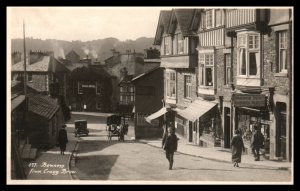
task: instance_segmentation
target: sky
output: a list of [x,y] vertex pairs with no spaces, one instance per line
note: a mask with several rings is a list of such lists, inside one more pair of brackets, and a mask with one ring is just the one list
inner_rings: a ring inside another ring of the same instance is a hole
[[160,10],[169,10],[172,8],[164,7],[8,7],[7,11],[8,13],[7,18],[8,32],[9,38],[23,38],[23,19],[25,23],[26,37],[30,37],[44,39],[54,39],[71,41],[76,40],[86,41],[114,37],[122,41],[131,39],[134,40],[140,37],[154,37],[158,22]]

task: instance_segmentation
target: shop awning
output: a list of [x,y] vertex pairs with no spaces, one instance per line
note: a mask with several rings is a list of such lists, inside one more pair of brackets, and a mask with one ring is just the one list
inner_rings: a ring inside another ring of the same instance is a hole
[[145,120],[149,123],[151,123],[151,121],[163,115],[167,112],[167,108],[165,107],[162,108],[158,111],[152,114],[147,117],[145,117]]
[[185,109],[177,112],[177,114],[189,120],[190,121],[194,122],[195,121],[200,117],[210,110],[215,106],[218,104],[216,103],[211,102],[207,101],[197,100],[192,103]]

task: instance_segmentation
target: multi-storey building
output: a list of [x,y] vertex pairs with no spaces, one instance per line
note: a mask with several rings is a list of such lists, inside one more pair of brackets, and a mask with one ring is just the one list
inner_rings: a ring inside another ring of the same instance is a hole
[[[255,126],[259,126],[265,137],[265,151],[267,156],[271,159],[278,159],[291,160],[291,137],[292,126],[291,122],[292,110],[292,99],[291,95],[292,91],[292,25],[292,9],[284,8],[286,9],[230,9],[226,10],[226,30],[227,38],[229,38],[227,46],[231,51],[231,63],[233,75],[233,92],[226,95],[224,90],[224,109],[224,130],[231,131],[231,136],[233,130],[238,128],[242,130],[245,144],[249,147],[251,135]],[[231,113],[231,119],[225,117]],[[228,124],[233,125],[230,128]]]
[[[250,148],[250,139],[255,125],[260,128],[265,137],[265,156],[274,159],[291,160],[292,136],[292,74],[292,10],[288,8],[276,9],[239,8],[231,9],[214,8],[212,9],[192,9],[165,11],[161,11],[155,38],[155,44],[161,45],[161,66],[165,68],[165,103],[172,108],[172,112],[166,112],[168,121],[175,122],[176,131],[195,144],[202,146],[220,146],[228,148],[235,129],[241,129],[246,148]],[[181,31],[183,36],[183,49],[179,48],[181,36]],[[189,86],[191,87],[191,97],[186,97]],[[187,25],[189,30],[184,30]],[[188,47],[187,52],[184,47]]]
[[175,125],[177,133],[191,141],[193,140],[193,136],[192,132],[196,125],[195,123],[189,123],[186,115],[177,115],[177,111],[184,109],[190,105],[197,97],[196,90],[196,79],[197,55],[196,48],[198,39],[197,34],[200,18],[200,11],[195,9],[174,9],[170,11],[161,11],[158,23],[154,45],[161,45],[161,67],[165,68],[164,78],[165,88],[164,97],[165,107],[173,108],[172,110],[166,113],[166,123]]
[[[30,51],[27,60],[26,64],[27,78],[27,86],[28,86],[37,92],[50,95],[51,84],[58,83],[58,95],[62,96],[67,104],[68,102],[68,80],[69,70],[59,61],[53,56],[53,52]],[[12,81],[24,81],[24,59],[12,65],[11,69],[12,75]]]

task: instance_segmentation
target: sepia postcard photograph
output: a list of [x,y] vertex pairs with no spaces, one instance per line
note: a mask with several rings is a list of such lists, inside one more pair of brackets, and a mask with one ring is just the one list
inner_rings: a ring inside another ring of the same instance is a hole
[[294,42],[294,7],[272,7],[142,7],[7,7],[7,130],[6,177],[8,185],[43,184],[184,184],[273,184],[294,185]]

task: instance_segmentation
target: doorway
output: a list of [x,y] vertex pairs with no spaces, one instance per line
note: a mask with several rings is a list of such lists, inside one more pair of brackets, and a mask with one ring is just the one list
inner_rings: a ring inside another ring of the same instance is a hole
[[193,124],[190,120],[189,123],[189,142],[193,142]]
[[284,160],[286,160],[286,121],[286,104],[284,103],[279,102],[277,103],[276,104],[277,113],[276,128],[276,157],[279,157],[283,159]]
[[230,148],[230,108],[226,107],[224,107],[224,148]]

